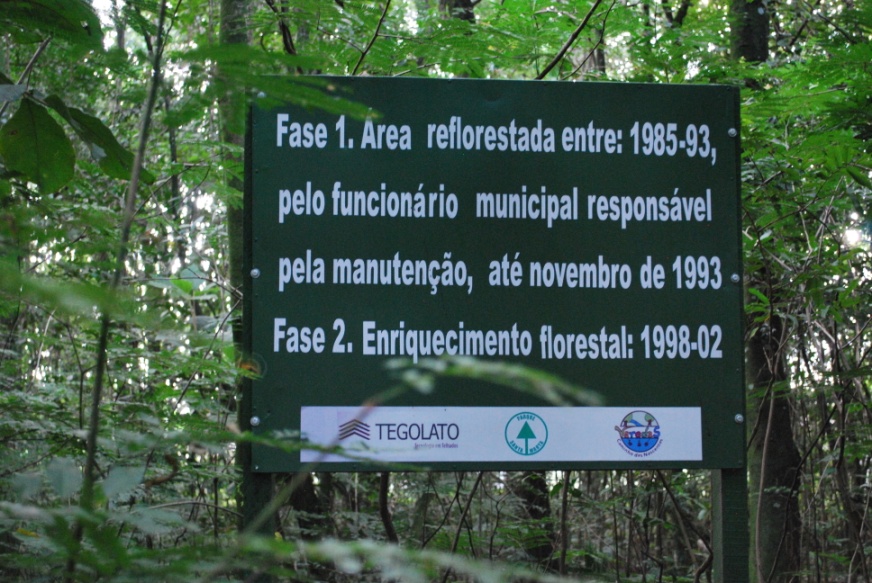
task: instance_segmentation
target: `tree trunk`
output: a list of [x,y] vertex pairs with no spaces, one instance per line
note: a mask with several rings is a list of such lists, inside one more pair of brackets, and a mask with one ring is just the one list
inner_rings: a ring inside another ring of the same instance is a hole
[[732,32],[732,55],[735,60],[743,59],[749,62],[765,62],[768,58],[769,26],[769,15],[765,3],[761,0],[754,0],[749,2],[745,0],[733,0],[731,4]]
[[[315,485],[313,474],[305,474],[303,481],[291,494],[289,502],[294,511],[299,529],[300,538],[304,540],[318,540],[331,534],[330,530],[329,509],[323,491],[319,492]],[[296,474],[287,475],[287,481],[293,480]]]
[[550,567],[551,560],[554,554],[556,540],[553,519],[551,511],[549,491],[544,471],[522,471],[513,485],[513,493],[520,498],[524,509],[531,520],[534,531],[523,540],[524,550],[533,558],[540,563]]
[[440,0],[439,4],[440,8],[453,17],[472,23],[475,22],[474,8],[475,4],[472,0]]
[[754,392],[749,400],[749,409],[758,415],[749,450],[749,463],[751,483],[752,554],[757,580],[761,582],[783,582],[794,581],[800,566],[800,542],[801,520],[797,497],[800,457],[792,432],[792,418],[789,399],[785,385],[787,378],[782,352],[784,335],[780,318],[772,316],[769,328],[759,330],[748,343],[748,368],[749,380]]
[[[250,472],[251,462],[251,444],[239,443],[237,449],[237,462],[242,469],[242,484],[240,490],[242,514],[240,530],[253,523],[261,507],[268,503],[273,491],[272,475]],[[247,18],[249,11],[249,0],[221,0],[220,33],[220,43],[224,45],[248,44],[250,40]],[[227,91],[219,100],[222,129],[221,141],[239,146],[244,145],[245,92],[235,89]],[[230,205],[227,211],[229,274],[231,287],[236,290],[243,289],[243,210],[237,206]],[[251,429],[251,398],[248,394],[243,396],[238,410],[238,427],[245,432]],[[238,359],[243,355],[242,318],[236,318],[233,328],[233,337]],[[258,529],[262,534],[271,535],[275,530],[275,521],[270,519]],[[237,177],[229,176],[226,181],[229,187],[242,191],[245,185]],[[222,75],[220,68],[216,75]]]
[[[772,312],[768,321],[751,336],[747,348],[747,375],[752,390],[748,400],[748,410],[752,419],[748,426],[753,428],[748,454],[751,500],[751,551],[753,570],[759,582],[781,582],[794,581],[800,566],[800,542],[801,520],[796,495],[799,483],[800,457],[794,437],[784,356],[784,346],[787,333],[780,316]],[[769,29],[769,14],[763,0],[732,0],[731,5],[732,33],[732,57],[750,62],[763,62],[768,59]],[[772,289],[765,282],[772,281],[768,273],[758,273],[751,276],[760,282],[754,285],[761,289]],[[777,306],[778,297],[769,297],[770,303]]]

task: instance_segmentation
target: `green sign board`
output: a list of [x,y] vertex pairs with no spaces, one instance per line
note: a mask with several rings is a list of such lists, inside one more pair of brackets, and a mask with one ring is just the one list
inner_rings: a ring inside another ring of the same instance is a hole
[[[738,90],[730,87],[365,78],[325,79],[335,94],[372,108],[367,118],[290,106],[253,106],[250,114],[246,203],[246,321],[250,356],[259,371],[251,386],[252,429],[259,434],[299,435],[301,452],[254,447],[253,470],[261,472],[294,471],[313,461],[330,471],[373,467],[371,462],[396,462],[444,469],[680,467],[737,468],[743,465],[742,301],[738,166]],[[537,394],[482,380],[497,362],[539,369],[595,394],[599,400],[560,408]],[[480,378],[441,377],[432,392],[405,391],[372,408],[371,399],[398,384],[389,367],[399,359],[411,365],[441,359],[469,367],[468,357],[485,366]]]

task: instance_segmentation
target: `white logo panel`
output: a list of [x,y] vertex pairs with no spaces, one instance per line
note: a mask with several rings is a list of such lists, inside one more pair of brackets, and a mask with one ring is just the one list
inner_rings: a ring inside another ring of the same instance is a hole
[[301,451],[301,462],[493,462],[702,461],[701,410],[694,407],[585,407],[569,408],[547,407],[319,407],[301,408],[303,441],[314,446]]

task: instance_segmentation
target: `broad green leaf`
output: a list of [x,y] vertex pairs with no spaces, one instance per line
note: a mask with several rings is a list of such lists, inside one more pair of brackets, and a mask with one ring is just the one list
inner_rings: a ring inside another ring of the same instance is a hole
[[33,36],[33,31],[39,31],[45,35],[62,39],[78,50],[102,50],[103,37],[100,20],[90,3],[85,0],[0,0],[0,32],[7,32],[18,38],[24,35],[25,39]]
[[[153,36],[156,34],[156,25],[143,15],[142,10],[145,6],[140,2],[125,2],[119,4],[122,8],[123,17],[130,28],[144,37]],[[148,8],[153,10],[157,6],[148,6]]]
[[[0,101],[15,101],[21,98],[26,89],[25,85],[1,83],[0,86]],[[0,82],[2,82],[1,78]]]
[[55,192],[68,183],[74,176],[75,154],[71,144],[65,132],[44,108],[29,99],[24,99],[11,119],[0,130],[0,154],[8,170],[21,173],[30,181],[36,183],[43,193]]
[[53,460],[48,465],[46,469],[46,476],[50,484],[57,495],[62,498],[68,498],[74,495],[80,489],[82,482],[82,474],[77,464],[71,458],[58,458]]
[[193,293],[194,287],[193,281],[189,279],[179,278],[173,278],[169,281],[176,287],[184,292],[184,293],[189,295]]
[[189,294],[196,292],[202,291],[210,286],[207,276],[196,264],[191,264],[180,271],[178,278],[174,278],[173,282],[184,291]]
[[[67,106],[59,96],[51,95],[44,102],[51,107],[67,121],[75,132],[88,145],[92,156],[106,174],[111,177],[125,180],[130,179],[134,160],[134,155],[119,143],[109,128],[99,119],[86,113],[79,109]],[[143,169],[141,176],[142,180],[149,184],[153,183],[155,178],[151,173]]]
[[116,496],[130,492],[132,490],[142,482],[145,470],[144,466],[136,466],[132,467],[122,466],[115,466],[109,472],[106,478],[102,483],[103,491],[106,497],[110,500]]

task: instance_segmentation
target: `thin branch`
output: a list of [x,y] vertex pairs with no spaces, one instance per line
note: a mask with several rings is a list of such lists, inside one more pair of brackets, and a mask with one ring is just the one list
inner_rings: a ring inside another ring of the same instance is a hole
[[379,35],[380,30],[385,20],[390,4],[391,0],[386,0],[384,8],[373,35],[367,45],[362,52],[359,59],[352,72],[352,75],[356,75],[362,63]]
[[[157,40],[148,95],[140,127],[140,139],[136,153],[126,196],[119,244],[117,252],[115,268],[110,285],[110,291],[118,288],[125,270],[125,263],[129,248],[130,234],[136,211],[136,203],[154,109],[161,77],[161,62],[164,45],[164,25],[167,8],[166,0],[160,3],[157,31]],[[97,440],[99,432],[100,412],[105,372],[108,359],[108,342],[110,323],[110,315],[104,312],[101,320],[96,367],[86,445],[86,456],[80,500],[80,507],[86,513],[90,513],[93,509],[96,466]],[[70,581],[74,578],[84,526],[81,520],[77,520],[74,529],[75,547],[66,566],[65,580]]]
[[579,65],[568,75],[561,80],[564,80],[568,78],[573,77],[580,71],[595,53],[599,48],[602,44],[604,39],[604,35],[605,34],[601,33],[597,41],[592,49],[588,53]]
[[242,514],[230,508],[219,506],[215,504],[196,500],[181,500],[149,506],[149,510],[167,508],[188,505],[203,506],[232,515],[236,517],[241,517]]
[[[480,471],[472,488],[468,497],[467,502],[460,517],[451,548],[450,553],[455,553],[459,542],[461,532],[475,494],[482,480],[484,472]],[[451,572],[451,568],[447,568],[442,579],[442,583],[446,583],[447,580]]]
[[[236,309],[238,308],[239,302],[238,300],[225,315],[221,322],[216,328],[209,345],[208,349],[204,352],[204,356],[201,360],[201,362],[207,361],[209,355],[212,351],[220,336],[223,332],[227,323]],[[175,416],[178,412],[188,391],[196,377],[203,372],[196,366],[189,376],[184,386],[177,397],[175,397],[176,403],[170,413],[170,417]]]
[[542,80],[562,59],[575,42],[580,34],[587,25],[593,14],[603,1],[601,0],[595,0],[594,4],[581,22],[554,58],[535,79]]
[[669,482],[664,475],[662,470],[655,470],[655,474],[666,492],[672,504],[675,514],[678,519],[679,526],[685,539],[685,543],[688,548],[688,552],[692,555],[692,550],[685,528],[690,528],[693,533],[704,545],[710,557],[713,555],[713,551],[706,536],[693,524],[693,520],[687,516],[678,501]]
[[390,486],[390,471],[385,471],[380,473],[379,502],[379,513],[386,532],[387,540],[393,543],[399,543],[398,535],[394,526],[390,510],[388,497]]
[[588,61],[596,52],[599,48],[603,45],[606,31],[606,24],[617,0],[612,0],[612,1],[607,10],[603,19],[602,25],[598,32],[599,32],[598,38],[592,49],[588,53],[579,65],[570,73],[562,78],[561,80],[565,80],[572,77],[575,77]]
[[[789,493],[788,493],[785,512],[785,519],[781,530],[781,534],[775,555],[779,556],[787,537],[788,531],[788,512],[792,502],[796,497],[800,483],[799,477],[802,469],[813,452],[813,450],[818,442],[829,429],[830,420],[831,420],[840,406],[835,403],[827,416],[821,423],[820,429],[817,435],[808,447],[798,463],[793,482]],[[772,568],[766,581],[770,581],[775,574],[777,563],[773,563]]]
[[563,479],[563,487],[562,492],[560,524],[561,540],[559,563],[559,575],[566,575],[566,562],[568,547],[568,527],[567,523],[568,505],[568,492],[570,485],[571,470],[564,472]]
[[[449,517],[454,504],[458,501],[460,495],[465,473],[461,472],[459,477],[454,495],[448,506],[444,511],[442,519],[440,523],[437,527],[422,543],[421,548],[425,548],[428,543],[435,537],[445,524]],[[436,490],[435,484],[433,487]]]
[[[206,571],[198,581],[204,583],[216,580],[226,571],[233,568],[239,553],[243,550],[249,541],[290,498],[293,493],[300,487],[310,473],[315,470],[339,444],[338,436],[331,444],[322,449],[316,459],[307,463],[286,482],[265,506],[261,507],[254,518],[247,524],[236,539],[236,548],[229,549],[222,560],[213,568]],[[397,395],[396,390],[389,389],[383,392],[360,407],[356,418],[362,421],[382,402]]]
[[[36,50],[16,83],[20,86],[28,77],[40,56],[51,41],[53,37],[48,37],[42,42]],[[0,118],[3,115],[10,102],[6,100],[0,108]]]
[[282,37],[283,47],[288,55],[297,55],[297,51],[289,28],[285,20],[283,15],[275,4],[275,0],[265,0],[267,5],[275,14],[277,16],[278,24]]
[[674,22],[675,19],[673,13],[669,4],[669,0],[661,0],[661,2],[665,16],[670,27]]
[[692,4],[691,0],[682,0],[678,10],[675,15],[675,21],[680,27],[683,23],[683,22],[687,15]]
[[[265,0],[270,9],[275,13],[279,30],[281,35],[283,47],[285,51],[288,55],[294,56],[298,55],[290,28],[284,15],[287,9],[285,6],[281,11],[276,5],[274,0]],[[297,74],[303,74],[304,72],[301,66],[296,66],[295,70]]]

